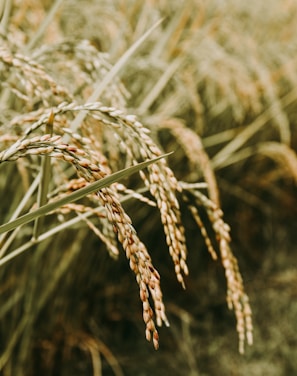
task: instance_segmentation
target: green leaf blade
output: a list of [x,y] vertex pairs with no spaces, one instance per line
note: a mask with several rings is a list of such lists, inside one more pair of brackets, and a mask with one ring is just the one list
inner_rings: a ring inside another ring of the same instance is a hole
[[116,172],[108,176],[90,184],[72,193],[67,196],[55,201],[42,206],[37,209],[18,218],[10,222],[4,224],[0,226],[0,234],[10,231],[18,227],[28,223],[32,221],[41,216],[45,215],[54,210],[62,206],[78,200],[88,195],[106,187],[147,167],[151,164],[156,162],[161,159],[166,157],[173,153],[168,153],[160,156],[127,168]]

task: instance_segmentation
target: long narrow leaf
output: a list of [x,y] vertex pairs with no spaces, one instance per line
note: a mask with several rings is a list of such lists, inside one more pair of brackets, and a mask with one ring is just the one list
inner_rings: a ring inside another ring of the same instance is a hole
[[[112,68],[102,81],[100,78],[99,82],[94,85],[95,89],[91,96],[87,99],[87,103],[93,102],[97,101],[100,96],[103,92],[107,86],[114,78],[114,77],[118,75],[120,71],[125,65],[129,59],[135,52],[143,43],[155,29],[159,26],[163,19],[160,19],[135,42],[123,55]],[[86,116],[86,112],[80,112],[73,121],[71,127],[74,132],[82,122]]]
[[158,157],[138,164],[119,171],[114,173],[72,193],[67,196],[62,198],[58,200],[42,206],[39,208],[16,219],[16,220],[9,222],[0,226],[0,234],[14,229],[19,226],[23,225],[30,222],[34,220],[38,217],[46,214],[62,206],[78,200],[113,183],[136,172],[165,157],[172,153],[167,153],[169,154],[164,154]]

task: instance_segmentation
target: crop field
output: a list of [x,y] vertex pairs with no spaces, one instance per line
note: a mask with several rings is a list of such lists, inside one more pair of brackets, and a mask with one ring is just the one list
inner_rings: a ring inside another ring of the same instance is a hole
[[268,2],[233,0],[143,0],[1,0],[0,6],[0,374],[4,376],[83,376],[137,376],[190,375],[275,376],[297,374],[297,276],[296,253],[297,211],[297,3],[290,0],[272,0]]

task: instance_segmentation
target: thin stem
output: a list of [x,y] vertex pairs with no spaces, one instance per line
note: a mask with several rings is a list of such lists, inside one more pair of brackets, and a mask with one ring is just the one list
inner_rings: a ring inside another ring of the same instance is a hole
[[[42,161],[41,177],[40,182],[38,193],[37,202],[38,208],[46,204],[50,181],[51,173],[51,159],[47,154]],[[37,239],[40,232],[42,226],[42,222],[44,217],[37,217],[35,220],[33,232],[33,239]],[[51,113],[48,122],[46,125],[46,134],[53,135],[53,127],[54,115],[52,111]]]
[[[40,174],[38,174],[25,194],[23,198],[14,212],[10,219],[10,222],[16,219],[19,215],[36,189],[39,183],[40,179]],[[0,258],[3,256],[9,246],[11,242],[14,238],[16,236],[17,232],[13,232],[7,241],[8,243],[9,244],[4,244],[3,243],[5,238],[7,234],[3,233],[0,237],[0,246],[3,244],[3,246],[1,247],[0,254]]]
[[176,59],[170,64],[161,77],[158,77],[158,81],[146,97],[139,107],[138,112],[140,114],[144,114],[150,107],[153,103],[159,96],[162,91],[165,87],[174,74],[182,65],[184,58],[185,57],[181,57]]
[[39,27],[37,31],[33,36],[29,43],[25,46],[24,52],[27,52],[33,49],[42,37],[44,34],[50,23],[54,17],[57,11],[63,2],[65,0],[56,0],[50,10],[47,14],[41,25]]
[[[275,104],[273,104],[259,116],[249,125],[245,128],[232,140],[221,150],[212,158],[212,165],[214,169],[218,169],[227,164],[226,161],[228,161],[241,146],[245,143],[268,122],[271,118]],[[297,94],[297,89],[293,89],[293,90],[283,97],[281,101],[284,108],[296,100]]]
[[70,251],[66,252],[57,266],[54,274],[46,286],[42,296],[39,299],[35,308],[35,315],[30,317],[31,316],[24,315],[21,319],[15,330],[14,330],[9,342],[0,358],[0,369],[1,371],[8,361],[14,348],[19,340],[27,325],[32,325],[41,310],[52,292],[65,272],[69,267],[71,263],[79,252],[81,243],[78,237],[78,241],[73,243],[72,247],[70,247]]
[[8,25],[10,13],[11,11],[11,0],[4,0],[4,5],[3,3],[1,7],[2,9],[0,11],[2,12],[3,9],[3,11],[0,23],[0,32],[5,33],[7,32]]

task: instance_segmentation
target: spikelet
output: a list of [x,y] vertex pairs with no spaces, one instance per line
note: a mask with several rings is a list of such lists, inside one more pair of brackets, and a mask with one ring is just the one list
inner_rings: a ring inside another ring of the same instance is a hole
[[205,209],[215,234],[220,254],[221,261],[224,268],[227,282],[227,300],[228,308],[234,310],[237,322],[237,329],[239,340],[239,352],[244,354],[244,349],[245,343],[252,345],[253,341],[253,336],[252,313],[248,297],[245,291],[242,278],[239,269],[237,261],[230,247],[230,229],[223,219],[223,213],[221,209],[204,195],[201,192],[188,189],[186,184],[183,184],[184,193],[189,192],[195,201],[195,205],[191,204],[187,196],[184,201],[188,201],[189,208],[196,222],[200,228],[206,244],[213,259],[217,260],[218,256],[214,249],[210,239],[200,218],[197,206],[200,205]]

